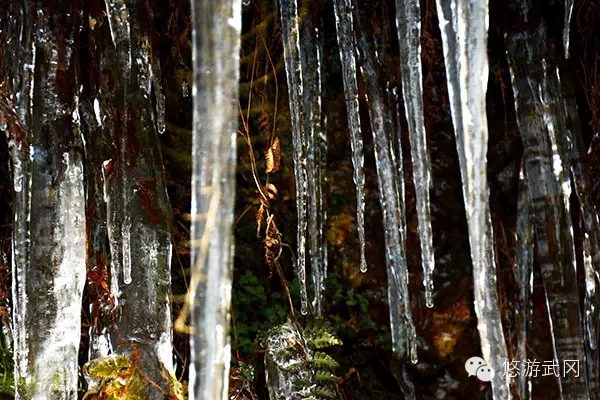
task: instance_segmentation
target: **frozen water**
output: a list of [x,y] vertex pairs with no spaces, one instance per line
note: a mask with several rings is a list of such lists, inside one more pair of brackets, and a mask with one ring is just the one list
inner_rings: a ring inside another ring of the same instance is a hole
[[[496,283],[496,271],[491,222],[486,166],[486,160],[488,137],[485,101],[488,75],[487,44],[488,14],[487,2],[472,0],[463,1],[451,0],[437,0],[437,9],[443,45],[450,104],[456,139],[462,179],[473,267],[474,291],[475,296],[474,306],[476,313],[483,357],[494,370],[501,371],[504,361],[508,359],[500,312]],[[496,374],[492,380],[492,388],[495,399],[509,399],[510,395],[508,374]]]
[[[580,314],[568,310],[579,310],[579,305],[572,225],[568,205],[570,190],[569,177],[564,168],[568,158],[562,158],[558,152],[562,144],[557,138],[557,132],[565,133],[564,106],[559,102],[560,92],[558,81],[552,66],[553,61],[546,46],[546,27],[541,22],[533,32],[516,32],[506,37],[507,51],[514,92],[518,123],[525,149],[524,162],[532,208],[536,247],[536,260],[540,266],[548,308],[555,359],[585,359],[584,346],[585,341]],[[586,373],[574,378],[559,378],[561,396],[567,395],[579,398],[587,398]],[[525,3],[521,7],[520,18],[526,18],[528,8]]]
[[402,357],[411,359],[413,363],[417,363],[417,350],[416,331],[412,318],[408,285],[409,276],[405,251],[405,218],[402,194],[404,184],[403,173],[399,171],[393,144],[394,133],[388,98],[379,86],[380,68],[376,63],[375,51],[363,36],[358,41],[358,45],[360,57],[360,69],[366,86],[368,107],[374,143],[379,187],[379,197],[383,215],[383,222],[385,233],[386,261],[388,281],[388,297],[393,351]]
[[398,34],[403,91],[405,108],[409,129],[413,170],[413,178],[416,196],[423,275],[423,282],[425,290],[426,307],[433,307],[433,272],[435,265],[433,247],[433,238],[431,225],[429,188],[431,184],[431,172],[423,112],[423,105],[421,55],[421,16],[419,0],[396,0],[396,23]]
[[[234,219],[236,152],[236,101],[238,97],[241,1],[222,0],[217,2],[192,2],[194,83],[193,88],[194,106],[192,196],[191,210],[193,218],[191,227],[192,253],[192,280],[190,286],[190,301],[192,333],[191,339],[190,390],[190,399],[212,399],[227,398],[230,356],[229,333],[229,310],[231,298],[231,279],[233,260],[233,246],[232,227]],[[213,75],[211,80],[204,78],[208,70]]]
[[296,181],[297,229],[297,258],[296,273],[300,284],[301,314],[306,315],[308,311],[308,303],[306,283],[306,259],[308,212],[307,200],[308,192],[308,173],[307,166],[308,162],[307,147],[308,134],[303,120],[311,110],[306,110],[306,106],[303,100],[305,88],[301,48],[300,43],[299,20],[296,0],[279,0],[286,72],[287,77],[293,141],[293,147],[294,169]]
[[365,246],[366,242],[364,214],[365,206],[365,185],[363,144],[359,113],[356,61],[355,53],[356,41],[354,30],[354,22],[352,13],[353,7],[350,0],[333,0],[336,23],[336,29],[342,69],[347,116],[350,133],[352,152],[352,159],[354,167],[354,180],[357,198],[357,228],[359,237],[360,251],[361,256],[360,267],[361,272],[366,272],[367,266],[365,255]]

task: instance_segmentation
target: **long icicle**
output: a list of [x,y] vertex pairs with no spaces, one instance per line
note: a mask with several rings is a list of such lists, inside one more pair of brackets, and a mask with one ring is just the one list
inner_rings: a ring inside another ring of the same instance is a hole
[[306,245],[307,223],[307,195],[308,191],[307,170],[307,136],[303,118],[306,112],[303,97],[305,89],[303,82],[303,63],[301,59],[300,34],[299,30],[297,0],[279,0],[284,50],[284,54],[288,86],[289,103],[290,107],[294,154],[294,167],[296,182],[297,228],[297,258],[296,273],[300,283],[301,313],[305,315],[308,311],[308,304],[306,284]]
[[[516,336],[515,340],[514,359],[519,362],[519,367],[526,365],[527,357],[527,335],[531,324],[532,312],[533,268],[533,242],[534,238],[531,199],[528,189],[528,185],[523,168],[519,176],[519,194],[517,210],[515,263],[514,274],[518,292],[516,296],[515,325]],[[523,373],[515,376],[512,383],[521,400],[527,400],[531,397],[530,388],[531,376]]]
[[492,383],[494,399],[509,399],[511,395],[509,388],[509,376],[500,373],[507,358],[507,350],[503,331],[496,284],[496,270],[493,243],[493,234],[488,199],[489,198],[486,168],[486,160],[488,137],[485,98],[488,75],[487,46],[488,12],[487,2],[475,1],[437,0],[437,6],[440,29],[442,36],[450,102],[459,158],[472,257],[475,301],[475,307],[483,357],[488,365],[496,371]]
[[570,45],[569,46],[570,38],[570,27],[572,14],[573,10],[574,0],[564,0],[564,16],[563,39],[563,46],[564,50],[565,58],[568,59],[570,55],[569,49]]
[[413,323],[408,286],[408,270],[405,249],[405,239],[403,225],[405,220],[400,203],[404,201],[400,194],[404,181],[396,159],[393,142],[394,135],[392,119],[387,97],[379,86],[381,74],[381,67],[375,63],[376,55],[364,36],[358,41],[360,60],[360,68],[366,87],[368,105],[375,149],[375,155],[379,185],[379,195],[385,231],[386,253],[386,260],[388,275],[388,296],[393,348],[394,352],[403,358],[410,358],[413,363],[417,363],[417,353],[416,330]]
[[[552,69],[552,60],[547,58],[548,54],[546,29],[542,21],[533,31],[516,32],[507,36],[506,45],[515,98],[518,125],[524,146],[524,162],[533,209],[536,246],[536,259],[540,266],[548,310],[555,360],[585,360],[583,331],[580,313],[573,239],[573,229],[568,206],[568,196],[570,192],[568,173],[560,156],[557,134],[565,134],[564,125],[561,121],[562,104],[558,104],[559,92],[554,93],[558,88]],[[587,398],[586,369],[577,376],[562,374],[558,380],[561,398]],[[523,1],[518,11],[513,14],[518,21],[528,20],[529,7]]]
[[300,47],[303,53],[301,57],[304,87],[302,92],[303,94],[304,106],[307,116],[304,120],[305,126],[303,133],[307,135],[305,140],[307,153],[307,180],[308,214],[307,219],[309,238],[309,251],[313,292],[312,306],[316,315],[321,317],[322,311],[322,301],[324,280],[327,268],[327,261],[326,244],[323,231],[326,217],[323,201],[323,183],[324,165],[322,161],[323,156],[322,152],[326,150],[326,141],[322,108],[322,64],[323,38],[319,30],[319,18],[313,19],[313,14],[305,9],[301,17],[302,27],[300,34]]
[[[14,372],[16,395],[19,391],[17,384],[20,377],[26,377],[30,358],[26,324],[27,317],[30,313],[27,299],[28,271],[30,247],[31,177],[30,160],[30,150],[28,137],[33,115],[33,102],[34,70],[36,55],[36,48],[34,38],[35,20],[29,16],[27,9],[17,2],[11,2],[8,10],[15,18],[8,18],[7,33],[14,39],[7,42],[6,56],[2,59],[9,90],[16,100],[13,121],[4,115],[5,120],[9,122],[6,131],[9,136],[14,195],[13,200],[12,274],[12,315]],[[9,100],[0,95],[5,104],[3,108],[10,109]]]
[[194,104],[192,197],[192,276],[190,300],[192,329],[191,346],[192,361],[190,367],[190,400],[227,398],[230,357],[229,318],[233,256],[232,228],[234,217],[236,151],[235,117],[236,113],[234,105],[238,97],[240,35],[241,27],[241,0],[222,0],[217,2],[192,2],[194,84],[193,88]]
[[600,350],[598,346],[600,299],[600,290],[598,290],[598,273],[600,269],[600,223],[597,209],[593,201],[590,188],[592,187],[585,158],[586,151],[584,146],[574,89],[568,70],[558,74],[565,113],[566,129],[564,137],[569,141],[559,148],[562,158],[571,158],[569,163],[575,190],[579,203],[579,208],[582,221],[582,231],[584,235],[583,249],[584,255],[585,292],[584,303],[584,323],[586,339],[586,356],[588,371],[588,388],[591,394],[595,394],[596,398],[600,392],[600,376],[598,375],[600,367]]
[[351,0],[333,0],[336,23],[336,29],[342,69],[347,116],[350,133],[352,152],[352,159],[354,167],[354,182],[356,187],[357,203],[357,225],[361,255],[360,268],[361,272],[366,272],[367,266],[365,255],[365,223],[364,219],[365,199],[365,185],[363,144],[359,114],[358,91],[356,73],[356,62],[355,55],[356,41],[354,31],[354,22],[352,14]]
[[425,288],[425,298],[427,307],[433,307],[433,272],[435,267],[431,221],[429,188],[431,184],[431,172],[423,112],[422,74],[421,59],[421,25],[420,0],[396,0],[396,22],[398,33],[402,82],[404,102],[409,131],[411,147],[411,155],[413,167],[413,178],[415,189],[423,275],[423,284]]

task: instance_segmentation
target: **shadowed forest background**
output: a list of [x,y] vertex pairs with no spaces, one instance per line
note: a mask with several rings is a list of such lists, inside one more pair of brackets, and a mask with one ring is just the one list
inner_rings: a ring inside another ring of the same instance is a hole
[[[324,350],[339,364],[333,371],[337,378],[321,395],[344,399],[403,399],[404,385],[413,384],[417,399],[491,399],[491,385],[466,374],[465,360],[481,354],[473,301],[473,283],[467,223],[435,0],[421,1],[424,116],[432,171],[431,214],[435,260],[433,309],[425,306],[409,137],[403,102],[394,1],[356,1],[357,30],[375,47],[382,75],[372,78],[387,95],[403,157],[410,300],[417,335],[418,363],[393,356],[389,321],[385,247],[373,138],[369,125],[366,83],[358,76],[358,88],[365,154],[365,216],[367,273],[360,273],[361,254],[356,224],[356,191],[334,12],[330,1],[304,1],[299,4],[300,21],[309,20],[319,28],[323,45],[323,97],[327,150],[315,163],[323,165],[323,206],[326,210],[325,237],[328,267],[321,313],[341,343]],[[304,327],[312,325],[314,317],[300,314],[300,286],[294,271],[297,226],[291,119],[286,78],[279,8],[273,1],[244,0],[242,10],[235,214],[235,245],[231,321],[231,365],[229,385],[230,399],[268,399],[263,346],[267,330],[290,319],[289,295],[296,311],[294,315]],[[584,187],[596,207],[600,207],[600,77],[598,66],[600,4],[592,0],[575,1],[571,23],[570,57],[565,59],[563,45],[564,3],[533,1],[527,23],[515,17],[520,1],[490,1],[488,50],[489,66],[487,109],[489,139],[487,168],[501,314],[510,359],[514,357],[519,329],[518,283],[515,276],[517,205],[523,151],[505,46],[505,34],[528,30],[545,20],[550,58],[560,70],[562,94],[575,101],[579,128],[587,177]],[[164,93],[164,132],[133,141],[124,158],[155,157],[156,163],[147,168],[161,178],[147,180],[140,174],[136,189],[141,211],[152,225],[166,224],[173,248],[171,260],[172,321],[179,320],[189,288],[193,97],[192,44],[190,3],[180,0],[145,0],[126,5],[137,9],[138,26],[148,35],[149,54],[160,62],[156,83],[148,98],[134,98],[131,109],[159,108]],[[11,269],[15,190],[9,142],[28,142],[27,134],[12,119],[16,102],[8,88],[19,59],[12,54],[10,23],[20,4],[0,3],[0,129],[8,133],[0,137],[0,320],[3,330],[0,353],[0,390],[9,398],[14,395],[11,316]],[[58,96],[76,93],[80,104],[92,114],[103,71],[99,70],[98,55],[111,46],[105,2],[96,0],[69,2],[78,15],[72,42],[57,38],[58,52],[74,52],[68,68],[59,69],[56,81]],[[106,240],[88,244],[86,284],[81,306],[80,367],[90,360],[90,331],[113,324],[112,306],[109,245]],[[538,264],[534,263],[532,309],[527,340],[528,359],[554,360],[545,295]],[[80,143],[87,193],[93,185],[100,193],[103,178],[88,167],[113,151],[114,138],[97,132],[82,116],[85,143]],[[580,299],[585,293],[583,220],[575,192],[570,198]],[[173,341],[176,376],[183,383],[189,379],[189,336],[175,327]],[[541,375],[532,379],[532,399],[560,398],[557,379]],[[85,198],[87,228],[106,220],[106,211],[97,194]],[[63,11],[55,2],[38,0],[36,7],[46,10],[52,28],[61,25]],[[143,130],[150,119],[141,114],[130,118],[132,131]],[[156,134],[162,130],[159,118],[151,120]],[[80,398],[88,387],[80,376]],[[163,183],[169,199],[157,193]],[[266,211],[272,218],[273,226],[263,218]]]

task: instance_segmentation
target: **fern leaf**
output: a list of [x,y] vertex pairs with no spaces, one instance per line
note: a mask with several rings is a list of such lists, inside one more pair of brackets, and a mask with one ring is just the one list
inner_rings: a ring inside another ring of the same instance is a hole
[[315,337],[312,341],[313,346],[318,349],[329,347],[337,345],[343,345],[342,341],[338,338],[330,333],[325,331],[320,331],[316,333]]
[[317,383],[322,384],[335,384],[337,381],[337,376],[327,371],[324,371],[320,370],[316,372],[314,377]]
[[323,352],[315,352],[313,359],[314,364],[317,368],[322,369],[332,370],[335,368],[339,367],[339,363],[329,355]]
[[336,398],[335,393],[331,390],[323,386],[316,386],[316,387],[312,389],[312,393],[317,396],[321,398],[330,399],[334,399]]

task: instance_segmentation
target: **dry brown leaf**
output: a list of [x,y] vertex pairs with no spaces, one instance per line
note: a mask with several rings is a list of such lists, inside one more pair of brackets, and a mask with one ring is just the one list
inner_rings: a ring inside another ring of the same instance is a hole
[[270,174],[276,172],[280,167],[280,161],[281,157],[280,152],[280,142],[278,137],[275,137],[271,145],[268,149],[265,154],[266,162],[266,174]]

